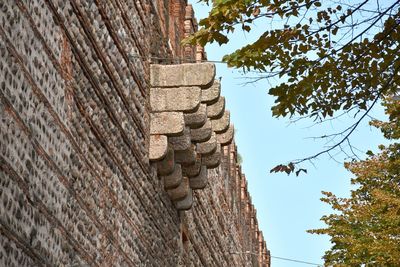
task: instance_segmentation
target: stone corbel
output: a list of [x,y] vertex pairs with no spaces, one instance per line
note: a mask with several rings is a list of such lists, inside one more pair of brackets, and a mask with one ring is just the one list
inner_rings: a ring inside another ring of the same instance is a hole
[[233,127],[230,122],[230,116],[229,111],[225,110],[225,99],[220,94],[221,90],[219,82],[214,80],[215,76],[215,65],[208,63],[200,63],[196,64],[164,65],[151,65],[150,86],[150,139],[149,158],[157,167],[157,174],[163,181],[165,189],[178,210],[190,209],[193,201],[193,195],[192,191],[204,188],[207,184],[207,170],[218,167],[221,161],[221,146],[226,146],[232,141],[234,132]]

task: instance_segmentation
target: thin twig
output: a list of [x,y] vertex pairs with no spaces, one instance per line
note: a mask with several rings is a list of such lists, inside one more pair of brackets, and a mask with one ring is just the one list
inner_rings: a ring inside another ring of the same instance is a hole
[[356,120],[358,121],[348,128],[349,130],[348,132],[339,142],[332,146],[311,156],[293,161],[292,163],[296,165],[297,164],[314,159],[318,157],[323,154],[325,154],[329,152],[342,145],[350,136],[355,130],[361,122],[368,114],[379,100],[383,92],[390,86],[393,79],[396,75],[400,69],[400,66],[398,66],[385,84],[379,91],[376,97],[369,108],[366,111],[358,120]]

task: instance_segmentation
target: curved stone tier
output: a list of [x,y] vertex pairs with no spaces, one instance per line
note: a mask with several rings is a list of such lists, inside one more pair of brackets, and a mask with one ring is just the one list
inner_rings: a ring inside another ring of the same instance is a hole
[[150,137],[149,158],[151,162],[157,163],[157,175],[163,179],[165,189],[178,210],[186,210],[191,208],[193,200],[192,190],[203,189],[207,184],[207,169],[217,168],[221,161],[221,147],[228,145],[233,141],[234,129],[230,122],[230,113],[225,108],[225,98],[221,96],[221,84],[215,80],[215,65],[208,63],[197,63],[195,64],[163,65],[152,65],[150,72],[150,107],[151,111],[150,118]]

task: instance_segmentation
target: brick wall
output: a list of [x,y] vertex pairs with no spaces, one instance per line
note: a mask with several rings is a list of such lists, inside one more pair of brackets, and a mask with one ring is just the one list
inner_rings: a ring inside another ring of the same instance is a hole
[[[220,266],[268,263],[266,246],[258,231],[254,210],[249,202],[245,180],[235,160],[236,149],[231,146],[224,151],[224,163],[209,173],[212,182],[206,189],[195,192],[195,203],[190,211],[178,212],[165,191],[154,166],[148,161],[149,139],[149,76],[150,62],[174,63],[163,58],[185,58],[194,61],[198,49],[179,46],[181,38],[197,28],[193,13],[183,0],[134,1],[114,0],[109,1],[57,0],[24,1],[20,0],[0,1],[0,184],[0,266],[178,266]],[[238,253],[248,250],[261,256]]]
[[[262,233],[258,228],[255,210],[248,195],[246,180],[240,170],[240,166],[237,162],[237,149],[234,143],[224,148],[223,154],[223,162],[219,167],[213,170],[209,171],[209,186],[202,190],[196,191],[196,196],[191,212],[186,212],[183,216],[183,226],[190,229],[190,242],[186,251],[185,257],[191,260],[195,258],[200,265],[207,266],[270,266],[270,258],[269,251],[266,246]],[[236,193],[241,189],[245,194],[245,196],[241,196]],[[252,209],[246,209],[249,205]]]

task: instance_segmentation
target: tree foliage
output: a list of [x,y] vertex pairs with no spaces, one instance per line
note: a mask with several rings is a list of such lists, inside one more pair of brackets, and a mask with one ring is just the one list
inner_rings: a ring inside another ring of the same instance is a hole
[[389,122],[373,121],[372,124],[380,128],[386,138],[394,140],[389,146],[380,146],[381,152],[375,155],[369,152],[369,157],[365,160],[346,164],[346,168],[350,170],[356,177],[352,179],[352,183],[359,186],[356,190],[352,191],[350,198],[339,198],[329,192],[324,192],[325,197],[321,199],[332,206],[332,208],[338,212],[321,218],[327,224],[327,228],[308,231],[317,234],[328,234],[331,238],[332,248],[326,252],[324,258],[327,266],[359,266],[363,265],[370,266],[397,266],[400,262],[400,145],[398,141],[400,137],[400,101],[388,101],[387,106],[387,111],[390,115]]
[[[251,31],[255,24],[266,29],[257,40],[223,57],[224,61],[230,66],[257,73],[256,79],[279,77],[281,83],[269,89],[269,93],[275,97],[275,103],[271,110],[274,116],[292,116],[308,117],[318,121],[334,116],[337,111],[348,111],[353,109],[368,112],[370,108],[381,96],[394,93],[400,84],[400,1],[387,0],[383,1],[362,0],[356,1],[332,0],[328,1],[310,0],[215,0],[208,17],[201,20],[199,24],[202,28],[184,42],[203,45],[215,42],[221,45],[227,43],[232,34],[239,29],[246,32]],[[311,158],[306,158],[283,165],[279,165],[270,171],[291,173],[295,171],[294,165]],[[347,141],[347,134],[353,132],[358,123],[348,129],[342,142]],[[208,3],[209,0],[199,0]]]
[[[315,234],[328,234],[331,238],[332,248],[326,252],[324,258],[327,266],[397,266],[400,262],[400,143],[400,101],[393,97],[400,92],[400,1],[388,0],[331,0],[327,1],[313,0],[215,0],[208,17],[200,21],[202,28],[184,42],[203,45],[214,42],[221,45],[227,43],[235,31],[251,31],[255,24],[265,29],[258,39],[223,57],[230,67],[242,68],[246,72],[257,73],[256,80],[277,77],[282,82],[268,90],[276,99],[271,111],[275,117],[295,116],[311,118],[318,122],[335,116],[337,112],[355,110],[359,116],[355,123],[340,133],[331,135],[343,137],[336,144],[312,156],[275,167],[270,172],[302,173],[307,170],[295,167],[301,162],[312,159],[335,148],[340,148],[344,142],[349,142],[349,137],[377,102],[383,98],[389,118],[388,122],[374,120],[370,123],[379,128],[391,143],[386,146],[381,146],[378,155],[369,151],[367,159],[346,163],[345,167],[355,175],[351,182],[357,187],[348,198],[340,198],[329,192],[324,192],[323,201],[331,205],[337,213],[321,217],[328,227],[308,231]],[[212,1],[199,0],[208,3]]]

